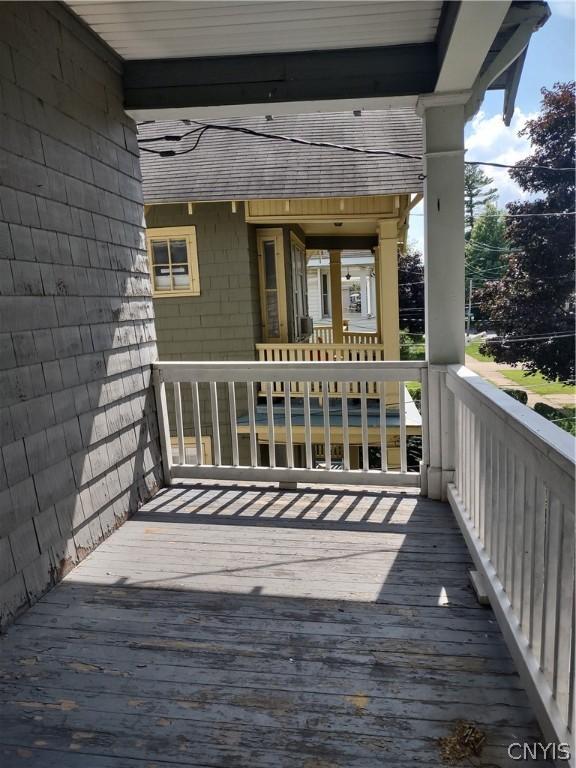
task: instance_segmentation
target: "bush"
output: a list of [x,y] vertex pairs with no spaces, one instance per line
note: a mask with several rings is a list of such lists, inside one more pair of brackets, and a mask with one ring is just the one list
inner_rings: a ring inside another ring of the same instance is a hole
[[406,382],[406,388],[408,392],[415,404],[419,411],[421,411],[421,384],[418,382]]
[[405,330],[400,330],[400,360],[421,360],[425,359],[425,349],[424,336],[422,335],[411,334]]
[[539,402],[534,405],[534,411],[548,420],[556,424],[557,426],[571,434],[576,436],[576,423],[575,419],[576,413],[576,409],[572,407],[555,408],[543,402]]
[[[510,396],[525,405],[527,405],[528,401],[528,394],[525,390],[515,389],[504,389],[503,391]],[[540,405],[544,405],[542,402]]]
[[537,402],[532,408],[540,415],[549,420],[553,420],[557,417],[558,413],[557,409],[544,402]]

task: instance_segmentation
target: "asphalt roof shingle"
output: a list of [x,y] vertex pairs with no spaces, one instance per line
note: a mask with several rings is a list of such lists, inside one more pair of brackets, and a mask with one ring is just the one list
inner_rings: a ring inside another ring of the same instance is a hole
[[[422,191],[422,160],[355,153],[334,148],[312,147],[222,130],[208,130],[195,150],[175,157],[161,157],[141,150],[141,161],[145,203],[347,196],[418,193]],[[404,108],[361,112],[319,113],[278,117],[234,118],[210,121],[215,124],[238,126],[268,133],[375,149],[382,149],[417,155],[422,155],[422,122],[412,109]],[[147,139],[169,135],[181,135],[198,126],[180,121],[163,121],[139,124],[139,138]],[[193,145],[197,137],[193,135],[178,142],[161,140],[140,145],[159,150],[170,149],[180,153]]]

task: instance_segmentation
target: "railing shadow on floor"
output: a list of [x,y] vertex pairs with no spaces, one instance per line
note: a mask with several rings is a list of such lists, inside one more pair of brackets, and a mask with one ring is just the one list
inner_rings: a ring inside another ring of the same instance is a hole
[[[257,526],[297,528],[319,528],[321,523],[326,529],[400,533],[406,532],[406,524],[394,523],[394,515],[402,501],[412,501],[411,518],[414,522],[421,512],[424,516],[421,522],[423,528],[427,523],[425,516],[432,508],[449,512],[448,504],[424,499],[411,489],[388,489],[331,487],[311,485],[292,490],[270,485],[247,484],[239,486],[233,483],[190,483],[175,483],[161,490],[147,506],[135,518],[149,521],[194,524]],[[461,535],[450,514],[450,531],[455,535]],[[384,499],[389,501],[384,514],[376,514]],[[281,500],[284,507],[278,507]],[[238,505],[240,496],[243,501]]]

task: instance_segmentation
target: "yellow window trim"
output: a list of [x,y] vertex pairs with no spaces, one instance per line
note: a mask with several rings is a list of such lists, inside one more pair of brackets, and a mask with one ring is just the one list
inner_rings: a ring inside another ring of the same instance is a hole
[[[200,285],[196,231],[196,226],[187,226],[179,227],[148,228],[146,232],[147,248],[152,287],[152,295],[156,298],[172,298],[186,296],[200,296]],[[192,289],[179,290],[172,287],[165,290],[159,290],[155,286],[154,266],[152,252],[152,240],[169,240],[171,239],[186,239],[188,263],[188,272]]]

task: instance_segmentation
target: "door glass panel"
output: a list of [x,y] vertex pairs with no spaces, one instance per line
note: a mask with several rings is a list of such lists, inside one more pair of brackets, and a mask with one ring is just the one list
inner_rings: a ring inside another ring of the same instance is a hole
[[266,291],[266,302],[267,322],[268,336],[271,338],[276,338],[280,336],[279,314],[278,299],[277,291]]
[[265,241],[263,245],[264,251],[265,289],[277,289],[276,260],[275,243],[272,239],[271,241]]

